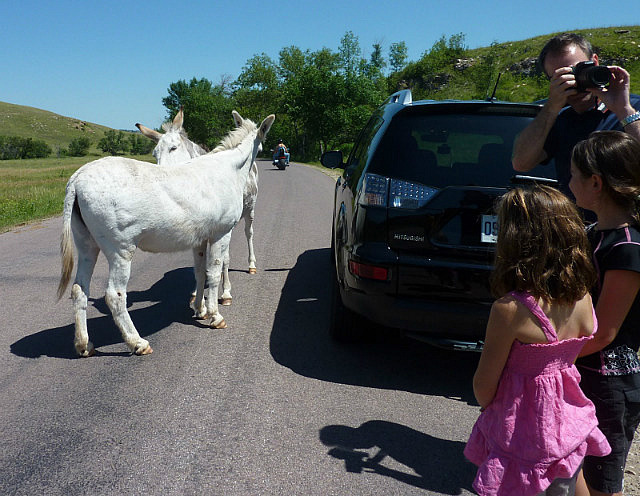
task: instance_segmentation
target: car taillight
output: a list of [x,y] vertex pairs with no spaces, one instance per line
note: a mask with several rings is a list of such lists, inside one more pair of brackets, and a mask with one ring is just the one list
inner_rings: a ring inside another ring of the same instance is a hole
[[388,188],[388,178],[379,175],[367,173],[364,177],[364,182],[361,197],[359,203],[363,205],[382,206],[387,206]]
[[424,206],[432,195],[438,191],[436,188],[430,187],[422,184],[396,179],[390,179],[389,207],[411,209],[416,209]]
[[416,209],[425,205],[431,196],[438,191],[438,189],[421,184],[398,179],[390,179],[386,177],[375,174],[368,173],[364,175],[364,183],[359,203],[362,205],[379,206],[393,208]]
[[382,267],[366,264],[359,263],[352,260],[349,263],[349,271],[354,275],[364,278],[377,280],[384,281],[388,280],[388,268]]

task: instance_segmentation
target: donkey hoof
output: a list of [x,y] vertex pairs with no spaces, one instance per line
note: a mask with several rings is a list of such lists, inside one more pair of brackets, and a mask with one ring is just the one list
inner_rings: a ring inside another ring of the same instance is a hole
[[257,273],[257,269],[255,268],[249,268],[249,274],[251,274],[252,275]]
[[80,346],[76,345],[76,351],[80,358],[90,357],[95,354],[95,350],[93,344],[89,341],[86,346]]
[[139,356],[151,354],[153,351],[148,341],[144,340],[142,340],[135,348],[133,353]]
[[154,352],[151,346],[149,344],[146,348],[140,351],[136,351],[136,355],[140,356],[147,355],[148,355]]
[[232,298],[223,298],[220,300],[220,304],[224,306],[230,306],[232,303]]
[[214,323],[214,320],[212,319],[209,324],[210,327],[216,329],[222,329],[227,328],[227,325],[224,319],[220,320],[218,323]]

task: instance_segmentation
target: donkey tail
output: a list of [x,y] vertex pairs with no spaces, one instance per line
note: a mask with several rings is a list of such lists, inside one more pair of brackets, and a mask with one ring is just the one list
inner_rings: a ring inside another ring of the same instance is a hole
[[62,259],[61,276],[57,291],[58,301],[63,296],[69,283],[74,265],[74,254],[71,225],[71,220],[76,199],[75,183],[70,180],[67,187],[64,203],[63,216],[63,226],[60,245],[61,259]]

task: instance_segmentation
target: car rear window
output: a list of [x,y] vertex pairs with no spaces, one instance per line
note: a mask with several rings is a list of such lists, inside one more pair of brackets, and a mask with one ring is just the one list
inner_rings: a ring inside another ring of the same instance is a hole
[[[368,172],[420,183],[439,188],[452,185],[508,186],[512,177],[517,173],[512,169],[511,158],[515,138],[531,121],[533,117],[531,110],[506,113],[501,109],[480,109],[467,113],[418,114],[414,113],[398,114],[391,123],[372,159]],[[525,174],[538,177],[555,178],[554,166],[539,166]]]

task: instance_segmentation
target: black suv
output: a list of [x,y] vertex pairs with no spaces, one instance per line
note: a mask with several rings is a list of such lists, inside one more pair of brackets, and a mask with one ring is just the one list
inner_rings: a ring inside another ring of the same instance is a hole
[[492,300],[488,283],[498,227],[493,208],[496,199],[514,184],[536,182],[555,183],[555,168],[551,166],[538,167],[526,175],[516,175],[510,163],[514,139],[539,112],[542,105],[491,101],[413,101],[409,89],[394,94],[375,112],[361,132],[345,164],[340,150],[323,153],[321,161],[328,168],[345,168],[336,185],[331,248],[335,269],[332,273],[332,302],[330,332],[337,340],[355,340],[367,332],[367,321],[402,330],[408,335],[446,348],[480,351]]

